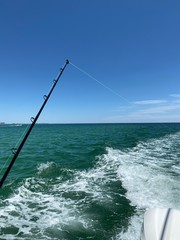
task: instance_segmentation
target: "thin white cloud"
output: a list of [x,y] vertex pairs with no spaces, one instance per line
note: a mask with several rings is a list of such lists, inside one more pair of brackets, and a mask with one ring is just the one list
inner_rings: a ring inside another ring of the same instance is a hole
[[170,96],[176,98],[180,98],[180,94],[170,94]]
[[145,105],[158,104],[165,103],[168,101],[166,100],[144,100],[140,101],[137,101],[133,102],[134,104],[141,105]]
[[115,114],[108,119],[111,121],[118,122],[176,122],[180,121],[180,99],[179,99],[177,94],[176,94],[174,99],[164,100],[148,100],[136,101],[130,106],[132,107],[123,106],[120,112],[120,109],[118,110],[119,114]]
[[170,105],[158,107],[150,108],[142,109],[138,111],[139,113],[148,114],[153,114],[162,113],[166,113],[170,111],[180,109],[180,104],[176,105]]
[[118,115],[110,116],[105,120],[108,122],[116,122],[133,123],[140,123],[145,122],[143,123],[150,122],[154,123],[157,122],[180,122],[180,114],[174,113],[168,114],[141,114],[137,112],[135,112],[125,115]]
[[180,99],[176,100],[172,102],[175,103],[180,104]]

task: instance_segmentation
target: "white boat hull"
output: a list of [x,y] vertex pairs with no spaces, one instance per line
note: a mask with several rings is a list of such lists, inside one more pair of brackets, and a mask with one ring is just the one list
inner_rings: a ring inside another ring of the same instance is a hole
[[142,228],[141,236],[140,240],[180,240],[180,212],[179,210],[171,209],[164,209],[156,208],[150,210],[145,213],[144,220]]

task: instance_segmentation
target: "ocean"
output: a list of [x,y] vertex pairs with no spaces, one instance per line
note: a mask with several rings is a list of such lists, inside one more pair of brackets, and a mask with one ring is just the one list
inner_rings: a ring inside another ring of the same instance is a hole
[[[148,209],[156,207],[170,207],[180,209],[180,124],[176,123],[152,124],[37,124],[34,128],[13,167],[3,187],[0,191],[0,239],[27,239],[44,240],[48,239],[75,240],[91,239],[98,240],[139,240],[144,212]],[[13,125],[0,125],[0,162],[1,178],[12,156],[11,149],[18,145],[28,125],[17,126]]]

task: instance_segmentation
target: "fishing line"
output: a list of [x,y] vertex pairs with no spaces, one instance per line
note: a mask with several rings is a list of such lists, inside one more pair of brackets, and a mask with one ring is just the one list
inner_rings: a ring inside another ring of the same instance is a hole
[[112,93],[116,95],[128,103],[131,104],[131,102],[127,99],[118,93],[108,86],[98,80],[87,72],[81,68],[80,68],[71,62],[69,62],[70,64],[81,72],[88,76],[88,77],[92,79],[102,86],[108,90]]
[[19,139],[15,145],[12,149],[11,153],[9,155],[5,161],[1,169],[0,170],[0,175],[1,173],[5,167],[12,156],[13,152],[13,150],[17,149],[17,148],[25,135],[25,134],[27,131],[27,130],[30,126],[30,124],[28,124],[24,131],[21,135]]

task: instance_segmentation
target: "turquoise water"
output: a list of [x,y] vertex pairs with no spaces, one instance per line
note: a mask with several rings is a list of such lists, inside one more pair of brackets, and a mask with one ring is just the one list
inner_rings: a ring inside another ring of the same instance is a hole
[[[51,239],[74,240],[78,239],[117,240],[139,240],[142,221],[145,210],[154,207],[172,207],[180,209],[180,124],[77,124],[71,125],[40,124],[36,125],[14,165],[3,187],[0,191],[0,239]],[[1,177],[6,168],[2,166],[7,160],[11,151],[27,128],[27,125],[17,126],[6,126],[0,126],[0,155]]]

